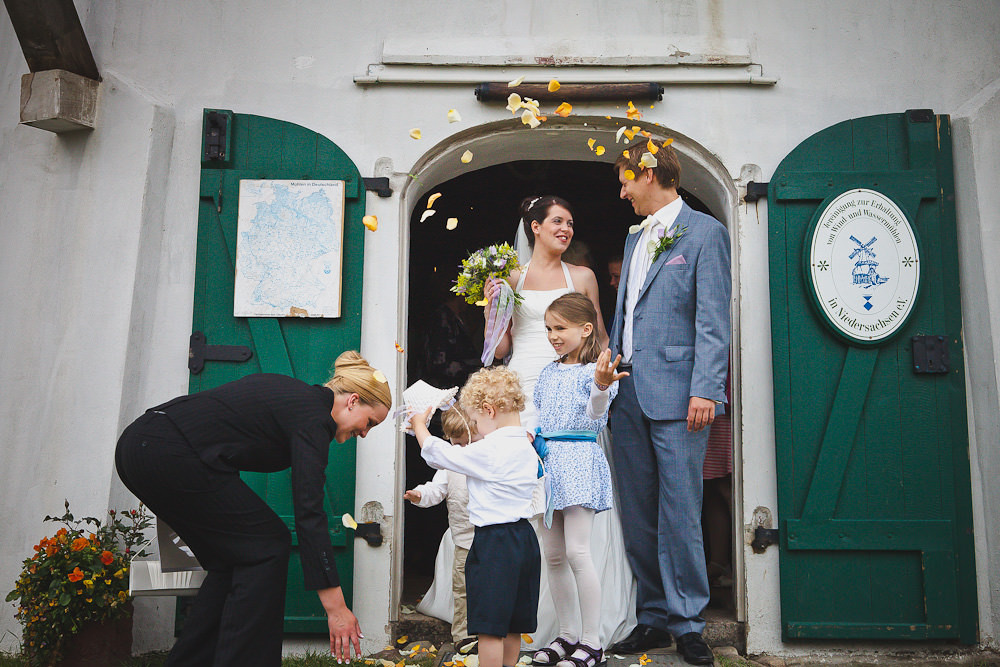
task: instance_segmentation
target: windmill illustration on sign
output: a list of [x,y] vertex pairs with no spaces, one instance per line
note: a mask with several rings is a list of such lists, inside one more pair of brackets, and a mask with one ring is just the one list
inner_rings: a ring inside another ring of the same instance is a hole
[[[861,286],[864,290],[883,284],[890,279],[879,275],[877,271],[878,265],[873,245],[877,241],[877,237],[872,237],[867,243],[863,243],[852,234],[849,238],[858,246],[849,254],[849,259],[856,260],[852,275],[854,285]],[[865,295],[863,307],[867,310],[871,310],[873,306],[870,302],[872,295]]]

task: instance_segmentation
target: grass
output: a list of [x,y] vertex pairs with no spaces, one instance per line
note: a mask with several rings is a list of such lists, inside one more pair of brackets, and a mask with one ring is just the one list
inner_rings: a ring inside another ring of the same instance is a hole
[[[329,667],[337,664],[336,660],[330,656],[316,653],[308,653],[304,655],[285,658],[281,661],[282,667]],[[166,662],[167,652],[152,653],[134,657],[116,667],[160,667]],[[0,667],[26,667],[28,662],[19,656],[7,653],[0,653]],[[433,667],[437,657],[429,656],[424,658],[406,661],[407,667]],[[355,659],[349,667],[371,667],[362,659]]]

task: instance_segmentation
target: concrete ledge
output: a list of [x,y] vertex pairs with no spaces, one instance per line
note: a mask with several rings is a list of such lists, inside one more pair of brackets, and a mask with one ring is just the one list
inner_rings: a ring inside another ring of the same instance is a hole
[[94,129],[95,125],[99,82],[64,70],[49,70],[25,74],[21,81],[20,123],[57,133]]

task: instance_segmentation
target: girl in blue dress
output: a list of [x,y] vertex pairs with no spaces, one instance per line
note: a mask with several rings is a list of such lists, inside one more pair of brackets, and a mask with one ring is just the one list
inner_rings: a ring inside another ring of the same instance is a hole
[[548,515],[542,533],[544,553],[551,592],[559,622],[559,636],[549,645],[533,655],[534,664],[561,667],[594,667],[604,661],[599,636],[601,601],[601,585],[591,554],[591,533],[595,514],[611,508],[612,498],[610,469],[603,451],[596,441],[598,432],[606,426],[609,403],[617,393],[616,381],[628,374],[615,372],[621,356],[612,361],[610,350],[600,351],[595,324],[599,319],[591,300],[583,294],[569,293],[554,300],[545,312],[545,326],[548,339],[559,358],[542,368],[534,390],[534,403],[539,416],[535,438],[536,449],[543,453],[545,470],[551,481],[551,524]]

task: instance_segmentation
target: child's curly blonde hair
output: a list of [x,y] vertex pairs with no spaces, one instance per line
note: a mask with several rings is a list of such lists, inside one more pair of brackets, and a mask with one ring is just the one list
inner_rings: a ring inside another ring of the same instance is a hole
[[443,432],[446,439],[453,441],[462,437],[467,436],[471,442],[474,435],[478,433],[475,419],[468,418],[457,402],[451,408],[443,412],[441,418],[441,423]]
[[519,412],[525,409],[525,396],[521,388],[517,373],[503,366],[484,368],[471,375],[461,391],[459,403],[468,415],[473,415],[481,409],[484,403],[489,403],[499,412]]

